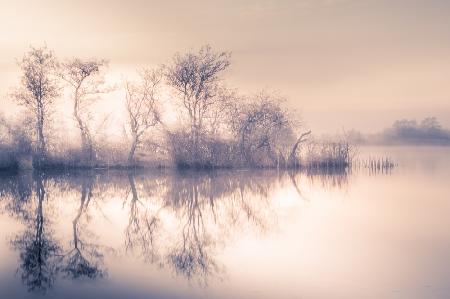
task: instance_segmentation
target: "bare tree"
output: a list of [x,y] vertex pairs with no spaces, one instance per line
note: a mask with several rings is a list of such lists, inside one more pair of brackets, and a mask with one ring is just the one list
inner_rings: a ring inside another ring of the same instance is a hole
[[216,52],[209,46],[205,46],[200,49],[198,53],[189,52],[183,55],[179,54],[175,55],[172,64],[167,68],[166,77],[168,83],[178,94],[181,100],[183,107],[187,110],[190,122],[191,136],[194,145],[194,149],[198,150],[199,137],[203,127],[205,118],[208,114],[211,107],[221,99],[218,96],[220,77],[222,73],[230,64],[230,53],[226,52]]
[[282,103],[285,99],[274,94],[263,91],[252,96],[247,102],[235,102],[234,108],[230,109],[231,113],[230,117],[231,129],[236,139],[241,156],[248,165],[268,166],[267,161],[271,166],[284,167],[296,167],[298,162],[297,155],[300,144],[305,142],[311,131],[303,132],[301,123],[298,117],[283,107]]
[[288,166],[291,167],[297,167],[298,165],[298,161],[297,154],[300,144],[306,141],[307,141],[307,137],[311,134],[311,130],[309,130],[309,131],[301,133],[301,134],[297,139],[293,145],[289,155],[288,158]]
[[27,108],[34,116],[36,120],[36,145],[37,163],[39,167],[47,151],[45,135],[45,125],[55,99],[59,94],[58,82],[56,76],[57,61],[52,51],[48,50],[46,47],[38,48],[32,47],[23,57],[19,63],[22,73],[21,86],[15,90],[12,96],[17,103]]
[[212,105],[205,118],[207,121],[207,125],[204,130],[212,136],[232,137],[232,130],[230,130],[230,125],[231,125],[236,112],[242,104],[242,98],[235,89],[230,89],[222,86],[220,87],[216,96],[217,98],[217,104]]
[[276,140],[280,134],[287,135],[290,133],[289,127],[290,123],[286,111],[282,109],[279,98],[264,92],[255,95],[251,102],[242,106],[240,110],[237,110],[234,120],[233,129],[238,140],[241,153],[246,162],[251,165],[256,164],[255,157],[258,152],[264,152],[273,163],[277,163],[277,155],[274,148],[276,144]]
[[63,62],[62,67],[61,76],[73,89],[73,115],[80,131],[83,150],[90,165],[94,159],[94,150],[92,136],[88,124],[90,117],[91,117],[87,108],[97,99],[95,96],[107,90],[103,87],[104,81],[101,71],[108,63],[104,60],[93,59],[84,61],[76,58]]
[[146,69],[140,73],[140,77],[139,81],[133,83],[128,81],[125,83],[126,87],[126,107],[128,114],[128,124],[132,137],[132,141],[128,157],[128,164],[131,165],[134,163],[134,155],[142,140],[141,139],[142,135],[150,128],[156,126],[160,121],[160,113],[158,107],[159,93],[159,89],[162,77],[162,73],[160,69],[152,70]]

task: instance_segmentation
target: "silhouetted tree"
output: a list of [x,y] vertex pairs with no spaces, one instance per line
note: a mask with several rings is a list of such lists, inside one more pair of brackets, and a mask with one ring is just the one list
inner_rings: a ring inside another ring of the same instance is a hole
[[58,82],[56,75],[57,61],[52,51],[48,50],[46,47],[38,48],[31,47],[30,51],[26,53],[19,63],[22,73],[21,86],[12,94],[12,98],[19,104],[27,108],[29,112],[34,115],[36,122],[35,126],[36,134],[36,158],[34,162],[37,166],[41,165],[47,149],[46,145],[45,130],[45,125],[48,119],[49,114],[55,99],[59,94]]
[[255,95],[255,97],[250,103],[243,105],[236,116],[233,120],[234,133],[238,140],[241,153],[244,158],[249,165],[254,165],[264,163],[263,161],[255,161],[257,154],[263,152],[274,165],[277,161],[277,154],[274,148],[276,144],[276,140],[283,131],[289,129],[290,124],[287,112],[283,110],[279,102],[281,100],[264,92]]
[[91,117],[90,111],[88,109],[90,105],[96,100],[96,95],[105,91],[105,88],[103,87],[104,81],[101,73],[103,68],[107,65],[107,61],[94,59],[84,61],[77,58],[75,58],[62,63],[61,77],[67,82],[73,90],[73,115],[80,131],[83,150],[84,154],[87,158],[88,164],[92,164],[94,157],[93,141],[88,122]]
[[217,104],[221,99],[218,95],[220,88],[220,82],[223,71],[227,69],[230,64],[230,53],[226,52],[216,52],[209,46],[205,46],[200,49],[198,53],[189,52],[183,55],[179,54],[175,55],[172,64],[166,68],[166,78],[168,83],[175,91],[178,95],[183,106],[186,110],[190,121],[190,136],[193,143],[194,155],[198,155],[199,143],[205,120],[213,105]]
[[126,107],[128,114],[128,123],[132,138],[132,142],[128,156],[128,164],[131,165],[134,163],[134,155],[142,140],[141,139],[142,135],[151,127],[156,126],[160,121],[160,113],[158,108],[159,90],[162,77],[162,73],[161,70],[151,70],[147,69],[140,73],[140,78],[138,82],[126,82]]

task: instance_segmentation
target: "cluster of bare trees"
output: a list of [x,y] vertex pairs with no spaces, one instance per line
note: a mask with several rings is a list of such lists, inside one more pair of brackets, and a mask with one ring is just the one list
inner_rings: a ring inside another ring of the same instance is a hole
[[[11,94],[12,99],[19,105],[25,107],[26,113],[34,119],[33,129],[28,132],[32,140],[33,154],[33,166],[37,168],[52,166],[51,154],[48,147],[47,140],[49,134],[48,125],[52,118],[56,100],[63,96],[64,91],[68,91],[70,104],[73,108],[73,118],[81,139],[81,158],[75,166],[92,167],[100,162],[96,157],[95,141],[92,131],[91,124],[95,111],[92,107],[95,102],[100,99],[100,95],[114,90],[105,84],[104,75],[108,62],[100,59],[85,59],[74,58],[59,62],[53,52],[45,47],[36,49],[32,47],[19,63],[22,73],[20,86]],[[157,124],[160,120],[156,103],[157,92],[162,76],[162,70],[145,70],[141,73],[140,81],[134,82],[127,81],[124,83],[126,92],[126,110],[128,114],[128,124],[132,137],[128,158],[128,164],[134,163],[134,154],[141,141],[141,137],[147,129]]]
[[[160,126],[166,138],[157,141],[166,151],[171,160],[179,167],[209,168],[214,167],[293,167],[299,165],[298,154],[299,145],[306,140],[310,132],[304,132],[296,117],[282,106],[283,98],[264,91],[251,96],[243,96],[225,86],[223,73],[230,67],[230,52],[216,52],[209,46],[204,46],[199,50],[175,55],[168,65],[154,69],[145,69],[139,72],[139,79],[134,81],[125,80],[123,84],[127,126],[130,137],[126,165],[131,166],[140,165],[135,156],[146,140],[152,139],[149,133],[151,129]],[[55,101],[62,97],[64,90],[70,94],[70,102],[73,107],[73,118],[81,138],[81,158],[77,166],[92,167],[103,164],[96,155],[96,146],[91,126],[91,121],[95,112],[91,105],[102,95],[113,89],[105,84],[104,74],[108,64],[106,60],[94,59],[86,60],[75,58],[59,62],[53,52],[45,48],[30,48],[19,63],[22,73],[21,85],[13,93],[12,98],[33,116],[35,123],[34,130],[30,132],[33,142],[33,161],[35,167],[44,167],[49,164],[51,155],[47,146],[47,124],[51,119]],[[177,124],[165,123],[161,107],[167,105],[166,101],[177,104],[181,109]],[[163,90],[170,96],[163,101]]]
[[302,128],[296,116],[285,109],[282,104],[284,99],[272,93],[261,92],[251,96],[243,96],[234,91],[227,88],[223,82],[223,72],[230,66],[230,53],[213,51],[210,47],[202,47],[198,53],[189,52],[183,55],[176,55],[166,72],[168,86],[174,90],[178,97],[189,118],[189,131],[171,135],[171,152],[177,166],[198,167],[234,167],[238,166],[261,167],[291,167],[298,165],[297,155],[299,146],[311,132],[301,132]]

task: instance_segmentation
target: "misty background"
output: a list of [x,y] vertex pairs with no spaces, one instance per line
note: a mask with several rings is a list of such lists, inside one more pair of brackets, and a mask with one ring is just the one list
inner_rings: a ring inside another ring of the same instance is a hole
[[[436,116],[444,127],[450,127],[450,25],[450,2],[442,0],[398,0],[392,1],[378,0],[222,1],[105,1],[4,1],[0,2],[0,17],[2,24],[0,31],[0,90],[2,111],[8,114],[16,114],[17,108],[6,98],[10,88],[19,82],[19,69],[16,62],[31,45],[40,46],[45,44],[61,57],[101,57],[110,60],[110,82],[116,82],[143,66],[152,67],[167,62],[174,53],[187,51],[204,44],[232,52],[232,68],[225,74],[228,84],[245,92],[265,88],[279,91],[289,99],[288,105],[299,110],[303,118],[316,133],[333,133],[355,128],[365,133],[376,133],[391,125],[397,119],[423,119],[429,116]],[[121,106],[122,95],[108,97],[108,107]]]

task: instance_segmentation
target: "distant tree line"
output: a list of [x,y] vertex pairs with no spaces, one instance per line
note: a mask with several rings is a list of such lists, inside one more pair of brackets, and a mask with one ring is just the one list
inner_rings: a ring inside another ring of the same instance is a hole
[[[14,167],[29,159],[33,168],[108,167],[137,167],[145,164],[142,156],[153,156],[153,161],[162,155],[178,168],[278,167],[288,168],[301,167],[303,162],[300,156],[301,143],[306,142],[311,132],[304,129],[297,114],[283,107],[284,98],[272,93],[263,91],[250,95],[241,95],[236,90],[228,88],[224,81],[224,73],[230,66],[230,53],[215,51],[209,46],[203,46],[199,50],[176,54],[167,65],[152,69],[148,68],[141,70],[137,80],[124,80],[122,86],[125,96],[124,112],[127,116],[126,129],[128,133],[128,140],[119,146],[103,142],[94,136],[91,121],[96,112],[92,104],[114,89],[105,84],[104,78],[108,65],[107,60],[74,58],[61,61],[48,48],[31,48],[18,63],[21,71],[21,82],[9,96],[19,105],[25,108],[27,117],[15,123],[0,118],[0,133],[1,167]],[[54,126],[48,125],[53,121],[56,101],[69,101],[66,105],[71,105],[74,125],[79,132],[80,144],[78,149],[59,149],[49,146],[48,139],[53,134]],[[172,102],[177,103],[181,110],[176,124],[165,123],[164,113],[167,100],[161,95],[168,92]],[[348,150],[348,146],[339,147]]]
[[436,117],[427,117],[418,123],[416,120],[404,119],[398,120],[393,123],[391,127],[387,128],[380,133],[369,135],[365,135],[360,132],[353,130],[348,133],[348,137],[352,142],[360,144],[409,144],[450,145],[450,129],[443,127]]

